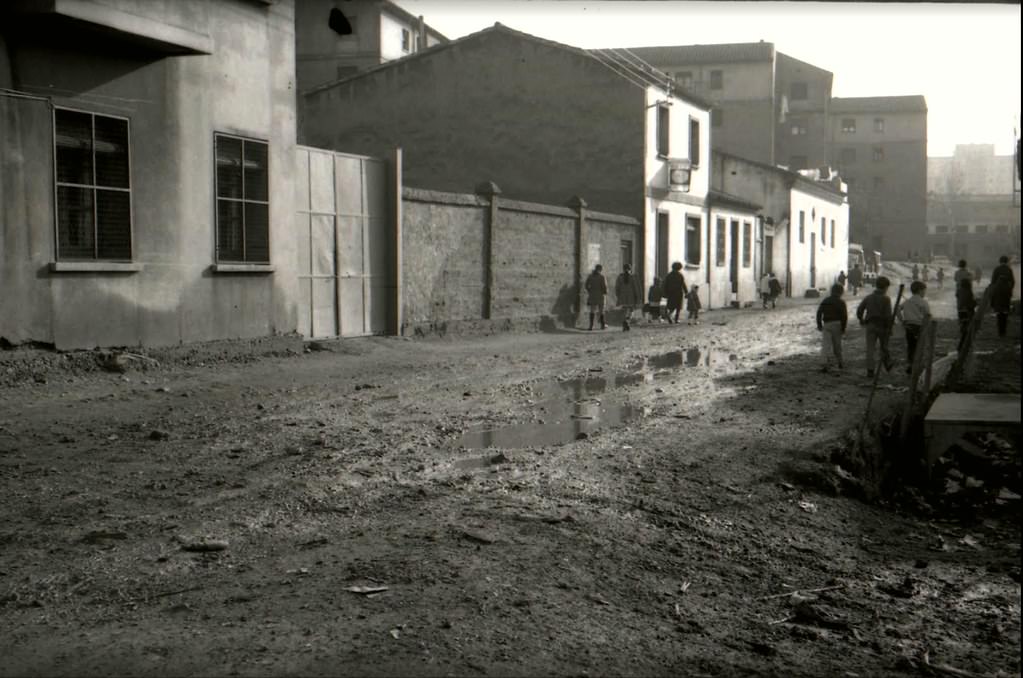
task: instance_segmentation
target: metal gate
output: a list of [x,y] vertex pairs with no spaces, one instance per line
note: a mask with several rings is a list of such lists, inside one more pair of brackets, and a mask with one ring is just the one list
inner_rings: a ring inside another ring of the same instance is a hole
[[299,294],[299,331],[306,337],[347,337],[386,333],[394,291],[392,268],[392,231],[387,206],[388,168],[384,160],[298,146],[297,206]]

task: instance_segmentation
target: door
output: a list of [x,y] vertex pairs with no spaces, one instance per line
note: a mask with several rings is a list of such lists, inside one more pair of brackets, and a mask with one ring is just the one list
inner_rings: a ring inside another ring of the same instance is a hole
[[773,272],[773,236],[764,235],[764,265],[761,274],[771,272]]
[[809,288],[816,288],[816,264],[815,266],[816,258],[816,233],[811,231],[810,236],[810,277]]
[[299,260],[299,331],[307,337],[347,337],[386,333],[394,289],[392,231],[387,213],[387,166],[383,160],[303,147],[298,147],[297,219]]
[[731,291],[734,295],[738,293],[739,267],[739,220],[732,220],[730,223],[730,263],[729,272],[731,287]]

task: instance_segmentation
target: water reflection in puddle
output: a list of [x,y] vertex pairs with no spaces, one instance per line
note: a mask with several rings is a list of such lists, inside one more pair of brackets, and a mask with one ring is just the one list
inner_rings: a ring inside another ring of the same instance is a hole
[[599,428],[619,425],[642,415],[644,410],[625,403],[602,402],[596,398],[612,389],[646,383],[674,376],[673,368],[686,367],[736,366],[738,361],[736,354],[727,351],[696,347],[643,358],[626,365],[625,371],[613,373],[610,377],[588,375],[574,379],[545,381],[530,387],[538,402],[537,409],[547,421],[524,423],[495,429],[465,433],[456,443],[463,448],[514,448],[563,444],[587,436]]

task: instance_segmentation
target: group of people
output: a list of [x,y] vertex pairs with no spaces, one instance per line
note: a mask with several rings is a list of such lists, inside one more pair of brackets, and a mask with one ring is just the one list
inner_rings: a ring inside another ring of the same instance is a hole
[[[675,262],[663,282],[655,276],[647,294],[647,303],[643,304],[639,280],[632,272],[630,264],[624,264],[622,273],[617,277],[615,284],[615,297],[624,314],[622,327],[623,331],[630,331],[632,318],[637,307],[642,305],[644,313],[653,321],[665,321],[678,324],[684,301],[688,315],[687,324],[699,324],[699,312],[702,308],[697,285],[688,286],[681,271],[683,267],[680,262]],[[601,265],[597,264],[585,282],[589,312],[589,330],[594,330],[594,321],[599,319],[600,329],[606,329],[605,311],[608,292],[608,284]]]
[[[877,352],[885,369],[890,371],[895,364],[888,350],[888,342],[895,319],[899,320],[904,327],[907,349],[907,373],[911,373],[915,354],[925,321],[932,315],[926,297],[927,283],[919,279],[920,271],[914,266],[909,298],[899,306],[894,317],[891,300],[887,293],[891,283],[887,277],[881,276],[876,279],[874,291],[860,302],[856,311],[857,320],[865,327],[866,349],[866,370],[868,378],[874,378]],[[841,341],[847,327],[848,317],[847,306],[842,298],[845,288],[841,280],[832,286],[830,295],[821,302],[817,309],[816,324],[822,336],[823,371],[828,371],[834,363],[841,370],[843,366]],[[1001,256],[997,267],[992,271],[990,285],[990,305],[996,314],[998,337],[1005,337],[1015,279],[1007,256]],[[960,260],[954,278],[956,286],[956,304],[960,330],[959,351],[963,348],[978,305],[973,289],[974,275],[968,268],[966,260]],[[944,280],[943,270],[939,269],[939,284]]]

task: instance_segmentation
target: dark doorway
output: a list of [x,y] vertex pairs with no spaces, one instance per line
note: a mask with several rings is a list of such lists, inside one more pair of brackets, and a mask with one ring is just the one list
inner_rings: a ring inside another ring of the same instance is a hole
[[669,268],[669,214],[664,212],[657,212],[656,268],[655,275],[662,280],[667,275]]
[[738,290],[739,266],[739,220],[732,220],[730,224],[730,246],[731,250],[730,263],[730,272],[731,292],[737,294]]

